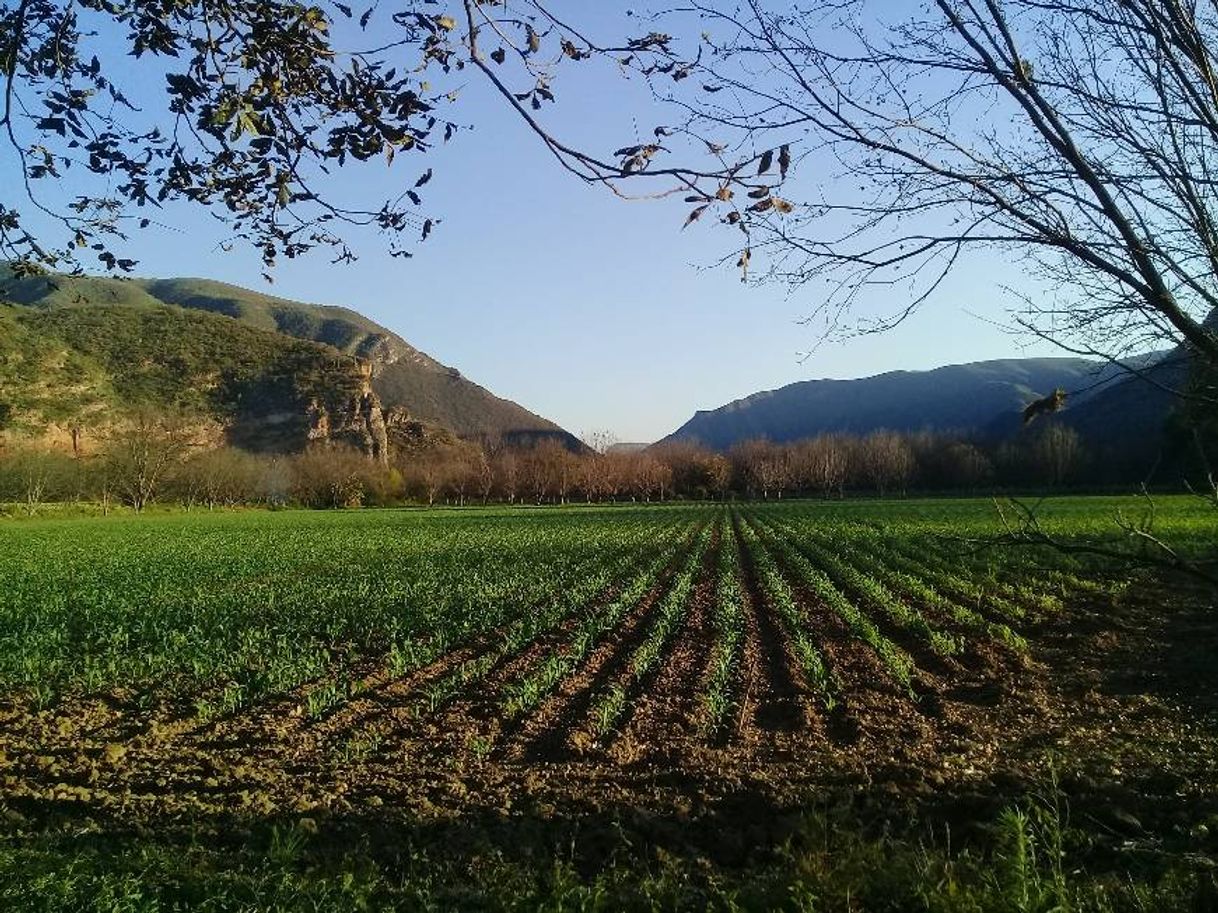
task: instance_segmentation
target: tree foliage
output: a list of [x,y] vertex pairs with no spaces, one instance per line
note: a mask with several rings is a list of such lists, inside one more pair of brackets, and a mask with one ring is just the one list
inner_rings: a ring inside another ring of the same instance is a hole
[[[208,208],[228,223],[234,238],[257,248],[268,266],[321,245],[342,259],[353,256],[336,225],[370,225],[388,234],[395,251],[406,229],[431,230],[417,209],[428,172],[404,181],[380,204],[343,205],[322,190],[329,170],[349,162],[427,150],[438,138],[449,138],[457,127],[440,117],[437,100],[428,94],[426,64],[451,67],[445,36],[452,19],[429,12],[360,13],[341,3],[314,5],[278,0],[140,0],[136,2],[23,0],[0,11],[0,72],[4,80],[0,127],[24,177],[25,200],[0,199],[0,253],[28,270],[81,264],[81,253],[90,251],[109,269],[130,270],[135,262],[116,253],[133,224],[146,228],[165,204],[181,200]],[[135,57],[139,71],[160,81],[161,87],[123,85],[121,55]],[[56,226],[45,238],[28,226],[22,208],[36,211],[38,226]],[[73,198],[59,202],[52,191],[60,181],[75,189]],[[385,46],[362,50],[360,45],[379,44],[388,31],[393,35]]]

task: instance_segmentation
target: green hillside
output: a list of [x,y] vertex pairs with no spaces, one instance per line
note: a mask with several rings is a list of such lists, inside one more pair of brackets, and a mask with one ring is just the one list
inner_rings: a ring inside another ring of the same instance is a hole
[[104,416],[112,403],[118,399],[107,373],[99,364],[64,341],[24,322],[22,309],[0,305],[0,429],[33,434],[48,424],[61,425]]
[[371,361],[374,388],[385,406],[403,407],[415,419],[441,425],[465,437],[500,436],[510,439],[557,436],[573,447],[578,443],[560,427],[513,402],[499,397],[410,345],[399,336],[348,308],[302,303],[211,280],[191,278],[162,279],[56,276],[16,279],[0,267],[0,298],[44,311],[97,305],[154,308],[166,305],[223,316],[249,327],[334,347],[341,352]]
[[259,328],[330,345],[345,353],[372,359],[390,338],[388,331],[354,311],[339,307],[304,304],[211,280],[189,279],[140,280],[140,287],[156,300],[185,308],[221,314]]
[[327,348],[249,326],[212,314],[193,312],[161,304],[116,303],[109,306],[28,307],[23,305],[0,306],[0,415],[9,430],[34,434],[49,424],[100,429],[144,409],[179,414],[190,420],[219,422],[230,429],[230,436],[255,449],[294,449],[302,445],[309,428],[308,410],[313,404],[338,412],[361,390],[363,381],[356,360]]

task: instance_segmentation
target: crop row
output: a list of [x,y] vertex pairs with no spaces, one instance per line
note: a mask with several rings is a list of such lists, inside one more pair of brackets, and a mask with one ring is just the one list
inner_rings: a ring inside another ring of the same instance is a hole
[[[506,711],[509,716],[517,716],[533,709],[564,679],[577,668],[608,632],[614,630],[628,611],[647,595],[656,584],[664,569],[672,560],[670,551],[662,547],[644,569],[629,579],[606,605],[588,613],[583,617],[567,643],[548,652],[532,671],[508,687],[506,694]],[[655,544],[661,546],[667,544],[662,541]]]
[[[945,655],[959,651],[963,646],[961,639],[933,630],[919,612],[905,606],[923,606],[964,629],[969,634],[1000,641],[1015,649],[1026,649],[1026,642],[1005,624],[990,621],[979,612],[944,595],[944,575],[929,573],[901,555],[882,537],[868,529],[857,531],[844,543],[841,536],[806,525],[798,527],[783,519],[775,519],[772,524],[780,533],[798,544],[812,559],[817,559],[832,572],[835,567],[841,575],[868,589],[868,594],[873,600],[884,599],[890,605],[897,604],[897,616],[917,618],[907,624],[930,642],[936,651]],[[874,585],[858,579],[866,577],[874,578]],[[841,553],[831,552],[837,546]]]
[[[871,619],[840,591],[828,575],[815,565],[790,542],[774,534],[771,530],[761,527],[759,534],[746,522],[741,525],[744,540],[756,556],[764,555],[767,548],[772,549],[813,597],[819,600],[842,620],[851,632],[874,651],[891,676],[904,687],[909,687],[912,680],[913,660],[908,654],[883,634]],[[775,567],[775,577],[781,578]]]
[[[935,653],[946,656],[959,652],[963,648],[959,639],[932,627],[917,607],[900,599],[870,573],[855,566],[848,560],[811,537],[790,541],[831,577],[838,587],[849,591],[875,613],[886,616],[894,626],[927,643]],[[782,537],[786,531],[767,525],[768,531],[776,537]]]
[[951,524],[904,520],[898,524],[877,519],[883,512],[835,511],[811,512],[805,507],[764,505],[755,508],[756,515],[780,524],[797,538],[816,537],[838,554],[883,550],[876,558],[925,580],[961,605],[1002,615],[1007,620],[1022,620],[1029,612],[1052,613],[1061,610],[1062,600],[1080,592],[1112,592],[1114,583],[1110,580],[1077,575],[1081,569],[1071,556],[1034,549],[984,547],[977,542],[994,530],[974,529],[976,518],[958,528]]
[[715,638],[710,661],[709,677],[703,697],[704,718],[703,729],[708,734],[723,730],[735,710],[737,697],[732,690],[739,685],[739,664],[742,656],[746,610],[744,590],[741,578],[739,551],[734,524],[728,524],[726,534],[722,535],[716,565],[715,599],[713,611]]
[[[645,561],[650,551],[640,549],[641,540],[615,555],[607,555],[603,561],[584,568],[582,576],[542,603],[520,614],[500,629],[483,635],[490,644],[425,687],[425,710],[433,713],[457,696],[473,687],[502,661],[521,652],[541,636],[555,628],[574,613],[594,603],[597,598],[613,589]],[[444,654],[443,639],[433,638],[420,644],[394,645],[387,658],[388,673],[393,677],[407,675]],[[670,526],[646,535],[649,545],[659,546],[662,550],[673,546],[684,530],[679,526]],[[643,574],[650,573],[653,562]]]
[[[737,516],[735,525],[743,547],[751,560],[762,591],[770,607],[777,612],[809,685],[821,696],[829,709],[836,705],[841,686],[830,671],[818,646],[808,630],[805,616],[776,562],[753,528]],[[859,616],[858,623],[865,627],[868,623]]]
[[[858,650],[836,650],[834,630],[867,646],[894,681],[910,687],[917,659],[946,674],[961,666],[952,658],[982,639],[1028,649],[1016,630],[1075,599],[1115,594],[1121,583],[1083,560],[1032,549],[980,550],[965,544],[993,527],[986,504],[823,505],[803,503],[728,508],[703,505],[508,510],[245,513],[80,521],[37,521],[0,527],[0,691],[37,706],[64,692],[166,694],[195,701],[200,718],[222,716],[276,696],[299,702],[306,718],[326,715],[367,685],[404,679],[390,690],[431,711],[491,680],[504,713],[518,718],[537,709],[613,635],[612,683],[584,694],[601,730],[613,730],[674,648],[695,593],[707,593],[706,631],[698,630],[698,723],[707,735],[722,733],[743,700],[744,661],[777,630],[818,699],[832,707],[853,670],[837,665]],[[1058,522],[1063,535],[1080,535],[1096,527],[1081,508]]]

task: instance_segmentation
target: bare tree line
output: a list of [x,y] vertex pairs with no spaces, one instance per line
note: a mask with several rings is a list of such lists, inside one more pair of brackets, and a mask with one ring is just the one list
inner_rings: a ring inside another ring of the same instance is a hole
[[588,447],[577,453],[552,438],[521,448],[490,439],[479,443],[450,439],[398,450],[387,466],[375,463],[354,450],[330,445],[291,455],[252,454],[232,447],[202,448],[193,444],[186,430],[169,420],[144,418],[89,457],[16,443],[0,450],[0,500],[31,516],[46,502],[85,502],[100,505],[103,513],[118,502],[138,512],[159,501],[198,510],[238,506],[337,508],[410,503],[464,505],[473,503],[562,504],[577,502],[643,502],[734,497],[776,499],[799,495],[842,499],[852,494],[899,496],[911,491],[981,491],[996,487],[1061,487],[1088,481],[1088,457],[1077,433],[1062,424],[1046,423],[1034,433],[988,447],[963,435],[877,431],[866,435],[826,434],[785,444],[751,439],[721,454],[693,443],[668,443],[633,452]]

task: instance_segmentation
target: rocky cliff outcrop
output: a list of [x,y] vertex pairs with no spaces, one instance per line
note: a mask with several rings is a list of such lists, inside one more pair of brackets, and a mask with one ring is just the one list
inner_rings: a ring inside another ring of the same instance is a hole
[[372,363],[360,359],[355,366],[359,385],[338,397],[328,397],[328,402],[315,397],[307,407],[308,429],[305,437],[309,443],[338,443],[354,447],[370,458],[385,465],[389,460],[389,445],[385,412],[379,397],[371,387]]

